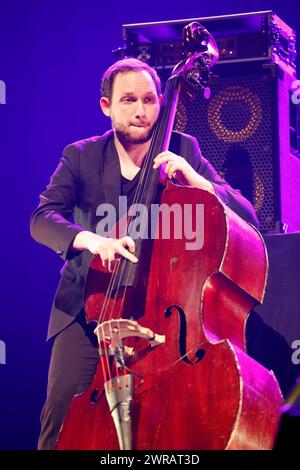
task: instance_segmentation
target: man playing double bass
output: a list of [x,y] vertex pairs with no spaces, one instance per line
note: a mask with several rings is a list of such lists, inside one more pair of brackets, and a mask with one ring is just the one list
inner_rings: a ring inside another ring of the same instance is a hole
[[[109,238],[96,233],[99,220],[98,209],[101,204],[109,203],[117,207],[119,195],[126,196],[128,208],[132,204],[144,158],[150,146],[154,127],[159,115],[161,100],[161,85],[157,73],[146,64],[136,59],[122,59],[107,69],[102,78],[100,106],[103,112],[111,121],[112,129],[101,136],[92,137],[71,144],[66,147],[45,191],[40,196],[40,204],[31,216],[31,234],[34,239],[55,251],[65,262],[61,274],[61,278],[53,303],[48,332],[48,339],[53,338],[53,345],[48,380],[47,398],[41,414],[41,431],[37,448],[45,450],[55,448],[60,428],[73,396],[88,387],[94,375],[99,357],[97,339],[93,331],[94,325],[86,323],[83,300],[84,285],[92,253],[100,256],[103,264],[111,271],[116,257],[123,256],[133,263],[138,261],[135,255],[135,241],[128,236],[118,239]],[[157,155],[153,162],[154,169],[164,165],[165,174],[177,184],[203,189],[214,193],[242,218],[257,226],[257,220],[253,207],[241,194],[220,178],[209,162],[202,156],[195,138],[173,131],[168,151]],[[69,221],[73,215],[74,221]]]

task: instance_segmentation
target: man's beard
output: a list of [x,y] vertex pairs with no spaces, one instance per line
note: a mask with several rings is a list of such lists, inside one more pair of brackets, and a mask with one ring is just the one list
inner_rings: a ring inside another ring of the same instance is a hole
[[149,141],[152,138],[153,132],[155,125],[153,125],[145,135],[139,137],[137,136],[132,135],[129,130],[125,130],[125,126],[122,125],[117,123],[113,123],[115,132],[119,140],[123,145],[130,144],[142,144]]

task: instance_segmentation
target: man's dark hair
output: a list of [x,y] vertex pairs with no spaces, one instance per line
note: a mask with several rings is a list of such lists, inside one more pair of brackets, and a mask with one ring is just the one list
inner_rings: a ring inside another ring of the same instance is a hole
[[161,93],[161,82],[157,72],[146,63],[140,60],[133,58],[126,58],[118,61],[112,65],[104,72],[101,83],[101,90],[102,96],[107,98],[111,102],[112,91],[113,87],[114,80],[117,74],[122,73],[133,71],[138,72],[142,71],[146,71],[150,75],[154,82],[156,87],[158,97]]

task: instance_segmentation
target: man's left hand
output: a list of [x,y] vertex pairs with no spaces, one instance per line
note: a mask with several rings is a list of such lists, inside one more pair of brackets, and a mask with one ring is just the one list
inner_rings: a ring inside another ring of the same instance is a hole
[[155,157],[154,162],[153,168],[155,169],[159,168],[163,163],[165,166],[164,171],[168,178],[172,178],[181,185],[203,189],[207,190],[214,193],[213,185],[207,180],[197,173],[187,161],[186,159],[173,153],[169,151],[166,151],[161,153]]

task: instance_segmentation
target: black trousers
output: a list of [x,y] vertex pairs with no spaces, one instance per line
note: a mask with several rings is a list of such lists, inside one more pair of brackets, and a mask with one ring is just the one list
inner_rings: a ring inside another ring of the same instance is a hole
[[99,356],[97,346],[98,345],[97,338],[93,331],[96,323],[87,325],[85,320],[83,312],[76,320],[60,333],[55,338],[52,349],[48,378],[47,397],[41,415],[41,430],[38,443],[38,450],[51,450],[55,448],[60,429],[69,406],[75,394],[82,392],[90,385],[96,371]]

